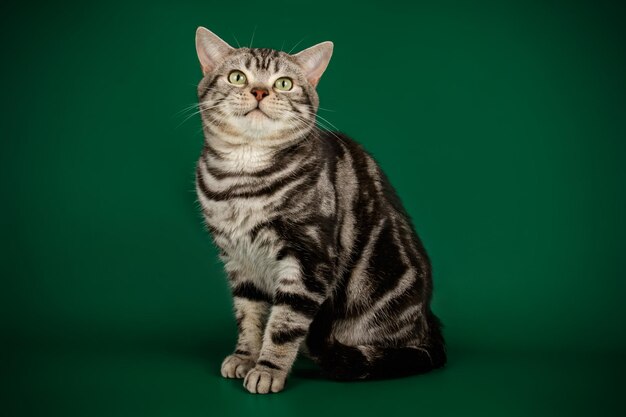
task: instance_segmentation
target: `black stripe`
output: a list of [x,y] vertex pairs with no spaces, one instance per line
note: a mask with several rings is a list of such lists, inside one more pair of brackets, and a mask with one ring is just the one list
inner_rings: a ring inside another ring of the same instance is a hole
[[[393,320],[379,320],[380,322],[372,320],[370,329],[373,333],[378,332],[384,333],[391,338],[393,338],[397,332],[406,328],[411,325],[414,326],[414,330],[417,330],[417,323],[419,316],[423,313],[419,310],[415,310],[415,311],[401,319],[397,318]],[[394,312],[394,317],[400,316],[406,312],[406,309],[398,312]],[[409,335],[413,337],[415,336],[414,332],[409,332]],[[413,307],[410,306],[406,308]]]
[[[338,279],[334,292],[335,296],[335,303],[336,313],[348,318],[361,313],[359,308],[349,309],[347,301],[347,289],[353,270],[365,247],[367,240],[363,235],[363,230],[370,230],[373,226],[362,219],[360,213],[354,208],[367,203],[361,199],[361,193],[359,193],[349,209],[353,212],[356,224],[360,226],[355,228],[354,245],[350,248],[344,247],[341,239],[338,239],[339,252],[349,252],[348,260],[342,275],[336,279]],[[357,178],[360,189],[364,180],[359,172],[364,170],[358,170],[359,165],[357,160],[355,160],[352,141],[343,134],[337,133],[341,140],[329,140],[324,142],[330,143],[334,143],[340,151],[342,160],[345,160],[346,154],[350,155],[352,161],[352,172],[347,174]],[[340,183],[343,179],[336,176],[336,188],[341,189]],[[331,139],[331,133],[324,132],[325,139]]]
[[397,286],[404,274],[407,270],[407,266],[403,262],[400,255],[401,250],[398,246],[393,236],[392,225],[391,221],[387,220],[374,243],[371,257],[368,261],[371,269],[370,282],[373,288],[371,294],[373,300],[378,300],[388,292]]
[[205,162],[207,162],[206,155],[210,155],[217,159],[223,159],[223,157],[221,153],[207,143],[205,142],[203,149],[204,158]]
[[[303,152],[299,152],[302,144],[298,143],[279,150],[272,158],[273,162],[272,165],[261,170],[247,173],[224,171],[217,167],[211,165],[206,157],[209,153],[216,158],[223,159],[223,157],[214,149],[205,144],[207,150],[204,154],[205,167],[210,174],[217,179],[222,179],[232,177],[240,178],[245,177],[259,178],[272,175],[286,169],[296,158],[301,156]],[[304,157],[299,162],[303,163],[307,161]]]
[[217,82],[219,78],[219,76],[214,76],[214,77],[208,84],[199,97],[199,101],[203,101],[204,99],[215,85]]
[[[276,229],[282,230],[283,225],[281,220],[278,218],[274,218],[269,220],[262,222],[256,225],[249,233],[251,242],[254,242],[261,230],[272,227]],[[282,237],[284,234],[279,233]]]
[[298,109],[293,103],[293,100],[289,99],[288,98],[288,103],[289,103],[293,111],[297,112],[298,113],[302,114],[303,112]]
[[313,293],[320,295],[325,296],[327,292],[327,286],[326,282],[324,278],[328,279],[330,277],[324,277],[318,276],[314,273],[310,273],[307,271],[303,276],[303,282],[307,290]]
[[283,246],[278,252],[276,256],[276,260],[278,261],[282,260],[287,256],[293,253],[293,249],[291,247],[287,246]]
[[274,301],[274,305],[286,305],[290,307],[295,311],[301,313],[310,318],[313,318],[319,307],[319,303],[307,296],[299,294],[280,292],[280,291],[275,294]]
[[254,301],[261,301],[270,302],[272,301],[270,296],[255,286],[250,282],[244,282],[235,286],[232,290],[233,296],[243,298]]
[[267,57],[266,50],[264,49],[260,49],[260,69],[264,69],[265,64]]
[[301,246],[294,247],[287,245],[283,246],[278,252],[276,258],[279,262],[287,256],[293,256],[301,265],[303,272],[301,279],[307,290],[313,293],[325,296],[327,293],[328,283],[334,279],[332,272],[328,266],[330,261],[323,252],[323,248],[318,248],[312,245],[311,242],[304,239],[298,238],[300,233],[298,229],[292,229],[287,232],[287,235],[295,237]]
[[279,370],[283,369],[269,360],[259,360],[257,363],[257,365],[261,365],[271,369]]
[[240,355],[249,356],[250,354],[251,353],[245,350],[238,349],[233,353]]
[[[287,209],[291,206],[294,201],[299,201],[303,195],[302,190],[310,190],[318,180],[320,176],[324,173],[323,171],[318,169],[317,170],[313,169],[315,170],[310,170],[311,172],[300,185],[285,193],[283,197],[283,202],[278,206],[274,208],[279,211],[282,210]],[[309,165],[307,165],[304,170],[307,171],[309,170]],[[317,164],[310,164],[314,166]]]
[[303,88],[302,90],[302,94],[303,92],[305,98],[305,102],[303,104],[311,105],[312,104],[310,96],[306,88]]
[[261,67],[265,70],[267,70],[271,61],[272,50],[268,48],[260,48],[259,50],[262,61],[261,63]]
[[[222,201],[234,198],[249,198],[260,197],[270,195],[275,193],[282,189],[287,187],[295,181],[300,180],[303,175],[308,171],[312,171],[311,167],[315,164],[312,163],[301,166],[292,173],[276,180],[272,183],[254,190],[244,191],[239,191],[233,190],[238,186],[235,186],[225,191],[216,192],[216,191],[209,190],[204,181],[199,181],[199,187],[204,196],[209,200],[218,201]],[[306,181],[301,187],[305,187],[310,181]]]
[[222,171],[222,170],[216,167],[211,165],[206,158],[204,158],[205,168],[210,175],[215,178],[219,180],[226,178],[233,177],[240,177],[236,174],[232,174],[226,171]]
[[295,329],[282,330],[271,333],[271,339],[274,344],[281,345],[292,342],[299,338],[303,337],[307,333],[307,329],[297,328],[293,328]]
[[[418,296],[414,287],[409,287],[405,292],[395,297],[390,299],[380,306],[379,311],[383,311],[390,316],[393,317],[399,316],[404,311],[418,302]],[[368,322],[372,326],[389,326],[384,316],[376,315]]]

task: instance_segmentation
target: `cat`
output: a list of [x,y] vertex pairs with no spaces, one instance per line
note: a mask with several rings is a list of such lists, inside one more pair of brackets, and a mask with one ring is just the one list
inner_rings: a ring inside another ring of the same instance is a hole
[[225,358],[220,371],[224,378],[242,378],[248,392],[262,394],[282,391],[288,374],[299,351],[315,361],[326,376],[340,381],[396,377],[430,371],[446,364],[446,352],[439,319],[431,312],[432,281],[430,261],[408,215],[387,178],[372,157],[361,146],[342,133],[322,130],[315,125],[319,100],[315,89],[331,58],[334,44],[325,41],[295,54],[264,48],[234,48],[204,27],[197,28],[195,45],[204,76],[198,86],[199,107],[205,139],[196,170],[196,190],[204,220],[220,253],[231,286],[239,337],[233,354]]

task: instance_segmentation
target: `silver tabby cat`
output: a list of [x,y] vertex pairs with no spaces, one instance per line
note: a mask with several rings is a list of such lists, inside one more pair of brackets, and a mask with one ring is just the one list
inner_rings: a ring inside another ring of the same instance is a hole
[[372,157],[356,143],[341,133],[323,131],[316,127],[317,96],[316,87],[329,62],[333,48],[332,42],[323,42],[294,55],[272,49],[234,48],[203,27],[196,32],[196,47],[204,76],[197,89],[205,139],[196,174],[197,193],[206,224],[218,246],[232,289],[239,338],[233,354],[225,358],[220,372],[226,378],[244,378],[244,387],[251,393],[280,392],[299,351],[313,359],[328,377],[343,380],[394,377],[426,372],[445,365],[446,355],[439,322],[430,309],[432,287],[430,262],[409,218],[389,182]]

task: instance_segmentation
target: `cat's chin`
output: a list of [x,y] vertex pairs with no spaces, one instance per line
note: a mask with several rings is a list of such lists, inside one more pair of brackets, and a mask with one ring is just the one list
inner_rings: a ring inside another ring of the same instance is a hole
[[255,109],[245,115],[238,117],[233,121],[235,126],[240,130],[252,133],[256,136],[261,135],[266,132],[275,129],[275,121],[258,109]]

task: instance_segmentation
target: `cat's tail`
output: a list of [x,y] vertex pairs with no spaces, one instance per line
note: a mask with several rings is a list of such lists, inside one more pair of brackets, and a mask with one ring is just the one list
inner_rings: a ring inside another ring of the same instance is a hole
[[331,341],[318,351],[314,358],[321,368],[324,375],[332,379],[345,381],[356,380],[394,378],[424,373],[444,366],[447,360],[445,345],[437,322],[426,344],[418,346],[400,347],[364,346],[348,346],[335,340]]

